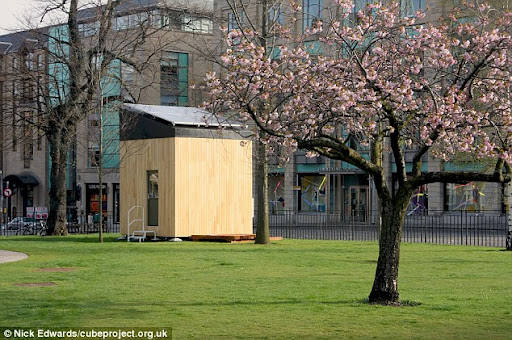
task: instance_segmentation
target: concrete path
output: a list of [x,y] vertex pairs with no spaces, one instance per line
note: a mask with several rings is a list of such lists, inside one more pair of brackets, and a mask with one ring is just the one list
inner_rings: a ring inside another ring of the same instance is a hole
[[12,262],[22,260],[29,257],[28,256],[28,255],[23,253],[15,252],[4,250],[0,250],[0,263]]

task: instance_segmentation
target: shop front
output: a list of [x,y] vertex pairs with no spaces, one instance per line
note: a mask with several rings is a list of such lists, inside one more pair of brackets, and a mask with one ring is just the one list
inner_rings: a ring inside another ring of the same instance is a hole
[[[96,183],[91,184],[86,184],[86,216],[92,215],[95,223],[99,220],[100,210],[100,186]],[[108,207],[107,194],[107,185],[103,183],[102,188],[102,192],[101,213],[105,221],[107,218]]]
[[9,195],[4,197],[5,211],[9,220],[18,216],[26,216],[27,208],[34,206],[34,190],[39,184],[38,180],[35,176],[28,174],[23,174],[19,175],[9,175],[3,178],[3,188],[8,189]]

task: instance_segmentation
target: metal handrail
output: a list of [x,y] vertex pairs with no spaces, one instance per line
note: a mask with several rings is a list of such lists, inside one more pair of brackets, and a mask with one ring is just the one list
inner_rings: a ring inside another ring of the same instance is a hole
[[[131,241],[130,240],[130,226],[135,222],[142,222],[142,228],[143,232],[145,229],[144,218],[145,214],[144,207],[139,205],[131,207],[128,212],[128,216],[127,235],[127,242]],[[135,219],[131,221],[130,220],[130,214],[135,208],[139,208],[142,209],[142,219]]]

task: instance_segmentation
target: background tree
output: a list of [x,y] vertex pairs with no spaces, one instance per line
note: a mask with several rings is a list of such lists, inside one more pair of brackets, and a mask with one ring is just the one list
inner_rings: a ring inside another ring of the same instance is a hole
[[[214,112],[235,112],[240,119],[253,122],[265,133],[264,142],[274,141],[289,147],[290,152],[300,148],[357,166],[373,179],[378,197],[382,222],[379,241],[379,255],[374,282],[369,298],[372,303],[395,304],[399,302],[398,275],[401,237],[406,209],[415,189],[430,183],[466,183],[472,181],[503,182],[510,181],[509,175],[503,172],[505,165],[512,161],[511,54],[511,13],[482,5],[468,5],[463,12],[456,9],[439,22],[421,25],[415,21],[424,17],[421,11],[410,17],[401,16],[399,5],[374,3],[354,13],[352,1],[341,0],[330,10],[332,21],[315,20],[306,31],[306,37],[298,36],[290,29],[282,28],[280,32],[281,49],[279,59],[271,58],[262,46],[254,43],[254,39],[263,34],[254,28],[230,31],[226,39],[239,42],[232,44],[222,58],[228,71],[221,76],[209,74],[208,83],[212,98],[206,107]],[[427,154],[449,161],[457,152],[469,153],[476,158],[494,158],[494,167],[491,173],[475,171],[422,171],[422,161]],[[390,152],[397,170],[397,187],[394,193],[387,181],[383,156]],[[348,136],[358,138],[359,142],[370,146],[370,156],[366,159],[347,143]],[[405,151],[413,153],[412,172],[406,172]]]
[[[275,57],[279,52],[278,37],[284,14],[291,12],[286,10],[290,3],[280,0],[228,0],[216,2],[218,8],[225,6],[228,12],[216,11],[220,16],[216,18],[216,26],[222,27],[222,32],[238,32],[243,36],[245,41],[261,48],[261,53],[269,58]],[[269,192],[268,188],[269,164],[268,155],[275,146],[266,142],[265,131],[258,130],[256,126],[252,125],[255,149],[255,161],[256,165],[255,172],[256,194],[256,244],[270,244],[269,217]],[[204,49],[200,52],[212,61],[219,69],[219,73],[231,72],[222,59],[217,56],[231,46],[235,46],[240,43],[240,39],[234,36],[209,49]],[[272,103],[262,100],[254,107],[265,115]],[[246,34],[244,33],[258,31],[260,35]]]
[[[47,139],[50,151],[51,162],[50,179],[50,215],[48,221],[53,234],[66,235],[66,169],[73,161],[68,158],[76,138],[78,125],[91,115],[97,113],[98,103],[104,103],[99,97],[117,97],[120,102],[129,97],[130,101],[136,102],[145,89],[154,86],[160,79],[156,79],[153,64],[169,44],[175,43],[181,38],[170,35],[172,30],[162,28],[173,28],[179,18],[173,16],[185,14],[186,9],[169,11],[156,0],[142,3],[127,1],[83,1],[49,0],[41,2],[43,9],[41,19],[58,11],[57,24],[41,29],[33,26],[27,32],[38,36],[45,55],[47,67],[43,81],[38,83],[38,119],[32,122]],[[146,77],[144,84],[139,84],[138,95],[134,93],[120,81],[124,71],[130,68],[133,74],[140,74]],[[32,77],[34,73],[19,71],[25,77]],[[113,77],[113,69],[120,71]],[[22,120],[27,121],[25,117],[18,117]],[[158,4],[158,11],[153,11]]]
[[[43,13],[43,17],[56,11],[62,12],[67,21],[65,24],[50,27],[47,32],[48,81],[47,100],[43,109],[45,125],[43,129],[49,145],[51,161],[50,180],[50,208],[48,222],[50,229],[54,235],[67,235],[66,220],[66,172],[68,163],[68,152],[76,134],[77,125],[91,113],[95,106],[95,100],[102,80],[114,59],[127,63],[134,63],[128,59],[134,56],[138,48],[146,39],[149,26],[147,17],[138,23],[139,32],[129,34],[125,31],[117,31],[113,29],[117,6],[123,5],[123,1],[106,1],[104,5],[97,3],[87,3],[85,12],[80,12],[79,2],[75,0],[48,2]],[[83,20],[84,13],[88,20]]]

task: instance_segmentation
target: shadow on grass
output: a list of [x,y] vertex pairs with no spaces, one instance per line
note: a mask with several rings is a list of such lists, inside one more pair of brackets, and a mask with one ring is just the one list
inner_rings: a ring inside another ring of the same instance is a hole
[[365,304],[373,306],[382,306],[387,307],[385,306],[396,307],[414,307],[422,305],[422,303],[414,301],[408,300],[402,300],[396,303],[370,303],[368,297],[364,299],[357,301],[362,304]]
[[[197,308],[205,307],[209,309],[223,307],[238,307],[251,306],[261,308],[267,306],[307,306],[334,305],[355,308],[369,306],[377,306],[388,307],[383,305],[373,304],[369,304],[368,299],[352,300],[354,299],[341,300],[323,301],[296,299],[287,299],[289,300],[266,301],[241,300],[221,301],[193,301],[185,302],[151,301],[151,307],[167,309],[188,308],[188,307]],[[65,310],[79,309],[80,310],[88,309],[95,310],[116,310],[116,314],[123,313],[131,315],[135,312],[144,312],[148,306],[139,301],[129,302],[116,302],[101,300],[93,300],[83,304],[77,305],[70,301],[62,302],[59,307]],[[391,307],[407,307],[420,306],[421,303],[406,301],[400,303]]]
[[[221,301],[201,301],[179,302],[158,302],[152,301],[150,305],[155,306],[164,307],[168,306],[179,307],[209,307],[213,308],[218,307],[254,306],[267,306],[290,305],[342,305],[354,307],[358,307],[363,305],[372,306],[376,306],[409,307],[414,307],[422,305],[421,303],[413,301],[407,300],[402,301],[398,304],[394,305],[382,305],[369,303],[368,298],[353,300],[355,299],[337,300],[328,301],[306,300],[297,298],[297,299],[266,301],[241,300]],[[121,303],[113,303],[118,306],[128,306],[126,307],[140,306],[140,302],[119,302]],[[98,301],[93,303],[96,306],[105,302]]]

